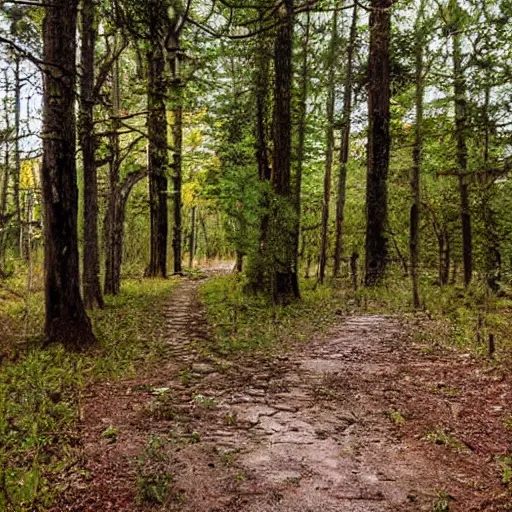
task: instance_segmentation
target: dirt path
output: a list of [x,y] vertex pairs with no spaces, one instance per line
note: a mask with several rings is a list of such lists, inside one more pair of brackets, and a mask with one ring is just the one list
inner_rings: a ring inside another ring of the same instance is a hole
[[72,480],[64,499],[55,510],[92,511],[179,510],[189,512],[269,512],[478,511],[512,511],[495,457],[511,451],[512,434],[502,423],[511,410],[511,384],[502,376],[484,369],[464,354],[435,354],[413,345],[403,325],[393,318],[381,316],[348,317],[325,334],[302,345],[288,356],[271,360],[254,356],[233,362],[216,358],[202,350],[210,335],[197,296],[197,282],[185,280],[170,300],[168,311],[168,350],[164,360],[152,373],[133,380],[97,386],[83,403],[82,448],[84,472]]

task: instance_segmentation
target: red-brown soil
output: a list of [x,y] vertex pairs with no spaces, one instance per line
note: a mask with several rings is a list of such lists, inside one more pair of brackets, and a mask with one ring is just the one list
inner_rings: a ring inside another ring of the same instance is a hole
[[113,511],[178,510],[186,512],[269,512],[492,511],[512,511],[512,496],[503,483],[497,457],[512,453],[512,433],[503,423],[512,415],[512,395],[510,376],[463,353],[433,350],[414,341],[410,326],[387,316],[354,316],[341,319],[337,325],[306,343],[301,342],[285,357],[246,356],[232,361],[214,357],[202,350],[210,335],[194,281],[185,280],[170,299],[168,310],[168,353],[153,370],[130,380],[102,383],[89,389],[82,405],[80,468],[65,476],[68,487],[54,511]]

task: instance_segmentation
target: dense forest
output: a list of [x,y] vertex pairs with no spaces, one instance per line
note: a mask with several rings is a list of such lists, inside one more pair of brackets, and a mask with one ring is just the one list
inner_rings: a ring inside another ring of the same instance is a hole
[[[286,344],[283,339],[308,339],[342,317],[360,314],[365,327],[357,337],[373,331],[372,314],[381,313],[417,323],[414,339],[431,347],[448,346],[504,376],[512,354],[510,315],[512,304],[512,1],[506,0],[161,0],[14,0],[0,2],[0,510],[139,510],[114,504],[112,508],[64,508],[57,476],[70,471],[73,430],[82,419],[82,392],[92,383],[144,373],[138,367],[175,357],[163,348],[166,329],[179,340],[206,337],[180,323],[195,325],[190,312],[168,311],[170,297],[181,297],[193,311],[205,309],[216,343],[212,354],[251,353]],[[159,477],[139,491],[137,506],[169,506],[168,481]],[[500,449],[492,455],[502,487],[512,485],[512,452]],[[182,385],[208,349],[190,348],[191,365],[179,362]],[[450,510],[451,496],[437,489],[435,509],[412,505],[407,510]],[[489,508],[458,508],[454,510],[511,510],[507,501],[490,502]],[[503,410],[500,426],[511,436],[512,411]],[[101,439],[116,442],[116,428],[106,426]],[[398,429],[404,421],[398,409],[388,414]],[[376,333],[397,327],[383,320]],[[448,434],[435,444],[452,446]],[[241,507],[212,510],[257,510]],[[192,504],[188,510],[210,510]]]

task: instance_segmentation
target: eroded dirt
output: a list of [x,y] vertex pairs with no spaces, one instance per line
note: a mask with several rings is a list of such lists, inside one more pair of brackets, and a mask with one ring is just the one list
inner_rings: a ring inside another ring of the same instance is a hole
[[512,432],[504,427],[507,417],[512,416],[510,379],[464,354],[433,352],[413,342],[407,327],[391,316],[349,316],[318,338],[300,343],[285,357],[248,356],[229,361],[201,350],[211,337],[197,294],[197,283],[186,279],[168,302],[168,350],[164,360],[151,372],[128,381],[100,384],[89,391],[83,402],[81,429],[81,474],[74,470],[66,477],[67,489],[55,510],[84,511],[179,510],[189,512],[240,511],[324,512],[439,511],[512,511],[512,505],[496,458],[512,451]]

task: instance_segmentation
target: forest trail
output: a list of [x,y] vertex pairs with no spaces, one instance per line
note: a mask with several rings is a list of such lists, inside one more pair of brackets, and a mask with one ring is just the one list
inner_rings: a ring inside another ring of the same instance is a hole
[[465,354],[438,354],[412,342],[404,325],[394,318],[383,316],[357,316],[344,318],[327,332],[279,358],[250,355],[228,360],[203,349],[211,336],[197,292],[198,281],[184,279],[170,300],[166,313],[168,349],[157,368],[132,380],[99,384],[83,400],[81,431],[82,474],[75,473],[63,500],[54,510],[83,511],[178,510],[186,512],[267,512],[496,511],[511,511],[495,455],[507,452],[511,440],[503,437],[502,416],[512,398],[510,386],[503,377],[485,369]]

